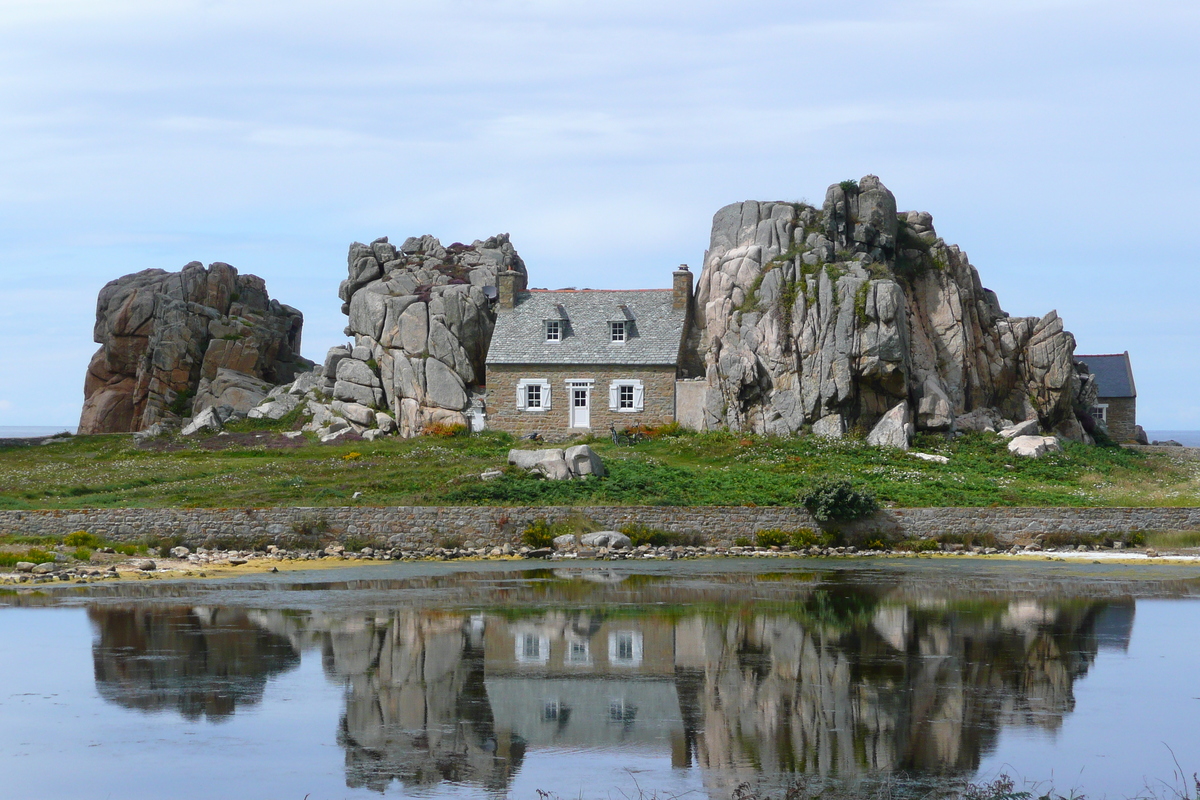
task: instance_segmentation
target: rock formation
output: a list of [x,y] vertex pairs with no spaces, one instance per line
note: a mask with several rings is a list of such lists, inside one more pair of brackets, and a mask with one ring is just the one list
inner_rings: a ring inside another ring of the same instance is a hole
[[152,269],[121,277],[105,285],[98,296],[94,339],[102,345],[89,363],[79,433],[137,432],[162,421],[181,418],[211,407],[227,406],[229,412],[243,414],[258,403],[275,384],[290,382],[296,373],[313,366],[299,355],[303,316],[299,311],[269,298],[263,279],[253,275],[241,275],[230,265],[218,262],[206,267],[194,261],[175,273]]
[[692,341],[708,384],[704,425],[786,435],[809,428],[816,433],[837,438],[854,425],[867,430],[898,404],[909,402],[916,430],[949,431],[966,415],[963,427],[995,427],[1007,420],[1038,419],[1043,428],[1074,439],[1085,438],[1075,410],[1086,410],[1090,380],[1073,362],[1074,339],[1053,310],[1041,318],[1012,318],[1002,310],[995,294],[984,287],[965,253],[937,236],[928,212],[897,212],[895,198],[874,175],[830,186],[821,210],[801,203],[743,201],[718,210],[697,291],[695,325]]
[[[413,436],[432,424],[465,425],[484,375],[484,362],[496,316],[484,287],[495,287],[498,272],[509,270],[525,273],[524,264],[505,234],[467,245],[456,243],[444,248],[434,236],[410,237],[398,249],[384,237],[369,244],[352,243],[348,257],[348,278],[340,284],[339,295],[350,321],[344,333],[353,338],[353,345],[330,349],[323,368],[326,389],[334,402],[328,407],[334,418],[347,420],[359,429],[390,429],[394,422],[402,436]],[[317,432],[329,427],[314,419]]]

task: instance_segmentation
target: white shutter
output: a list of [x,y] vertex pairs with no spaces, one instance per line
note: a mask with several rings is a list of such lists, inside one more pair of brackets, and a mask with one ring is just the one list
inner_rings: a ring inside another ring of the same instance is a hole
[[526,410],[527,406],[527,398],[526,389],[527,381],[524,379],[520,379],[517,384],[517,410]]
[[638,380],[633,382],[634,388],[634,411],[641,412],[644,408],[644,387],[642,381]]
[[609,395],[609,411],[619,411],[619,398],[620,384],[615,381],[610,383],[608,395]]
[[549,381],[542,380],[540,383],[542,387],[542,407],[548,411],[551,407],[551,385]]

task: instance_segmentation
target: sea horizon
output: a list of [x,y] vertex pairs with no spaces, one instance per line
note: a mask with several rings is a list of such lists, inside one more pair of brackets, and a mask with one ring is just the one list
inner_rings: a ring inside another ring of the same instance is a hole
[[73,434],[77,432],[77,425],[26,425],[6,426],[0,425],[0,438],[28,438],[42,436],[51,436],[57,433],[67,432]]

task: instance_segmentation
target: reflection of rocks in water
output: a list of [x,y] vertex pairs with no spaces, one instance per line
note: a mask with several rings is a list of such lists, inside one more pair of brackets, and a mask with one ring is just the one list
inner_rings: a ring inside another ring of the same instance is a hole
[[1087,672],[1098,650],[1097,619],[1108,620],[1106,632],[1128,630],[1134,604],[1066,603],[1059,606],[1033,603],[984,605],[957,609],[882,605],[839,615],[811,601],[799,617],[763,615],[720,620],[696,615],[676,625],[677,682],[690,754],[704,767],[724,770],[707,774],[712,791],[729,793],[742,780],[798,772],[854,779],[872,774],[962,775],[973,772],[1003,726],[1035,726],[1054,731],[1074,707],[1073,681]]
[[496,734],[484,686],[482,620],[400,611],[389,618],[347,622],[328,631],[324,652],[327,673],[347,682],[346,710],[337,739],[346,751],[346,778],[348,787],[383,791],[393,779],[408,785],[432,784],[444,780],[475,783],[502,791],[522,761],[525,743],[512,737]]
[[591,603],[591,582],[576,579],[563,586],[543,586],[537,603],[512,604],[507,611],[473,616],[420,606],[346,614],[332,607],[315,612],[92,609],[101,636],[95,649],[97,682],[104,697],[134,708],[177,708],[189,716],[229,714],[237,702],[257,702],[268,675],[297,665],[297,651],[317,650],[329,677],[347,688],[337,739],[344,749],[348,787],[385,791],[394,780],[414,788],[451,780],[505,793],[528,751],[631,748],[644,755],[667,754],[675,767],[701,766],[711,797],[729,797],[741,781],[780,782],[799,772],[852,783],[899,775],[960,777],[974,771],[1005,725],[1057,730],[1074,707],[1073,683],[1088,671],[1100,648],[1126,648],[1132,627],[1134,602],[1042,598],[1030,592],[1017,601],[998,594],[911,593],[832,580],[764,600],[692,603],[686,592],[670,596],[672,610],[656,609],[649,587],[625,580],[621,603]]
[[124,707],[145,710],[175,709],[188,719],[204,717],[215,719],[231,716],[238,705],[258,704],[268,678],[296,667],[301,659],[288,640],[258,627],[240,610],[192,608],[122,608],[92,607],[87,613],[100,634],[93,648],[96,685],[101,697]]

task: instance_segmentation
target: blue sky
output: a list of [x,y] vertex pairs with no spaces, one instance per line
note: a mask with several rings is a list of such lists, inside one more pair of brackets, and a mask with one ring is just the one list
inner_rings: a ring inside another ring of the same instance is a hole
[[538,287],[665,287],[676,264],[700,265],[714,211],[744,198],[821,201],[827,184],[873,172],[895,192],[900,208],[931,211],[940,235],[964,248],[1007,311],[1020,316],[1059,310],[1084,353],[1131,351],[1139,392],[1139,421],[1148,428],[1200,428],[1200,378],[1197,368],[1196,148],[1200,82],[1200,4],[1160,0],[1131,3],[1048,0],[933,2],[573,2],[545,0],[410,2],[0,0],[0,371],[0,425],[74,424],[79,414],[97,290],[125,272],[220,260],[265,278],[272,296],[305,312],[305,355],[316,360],[343,338],[337,291],[350,241],[433,233],[446,243],[510,232]]

